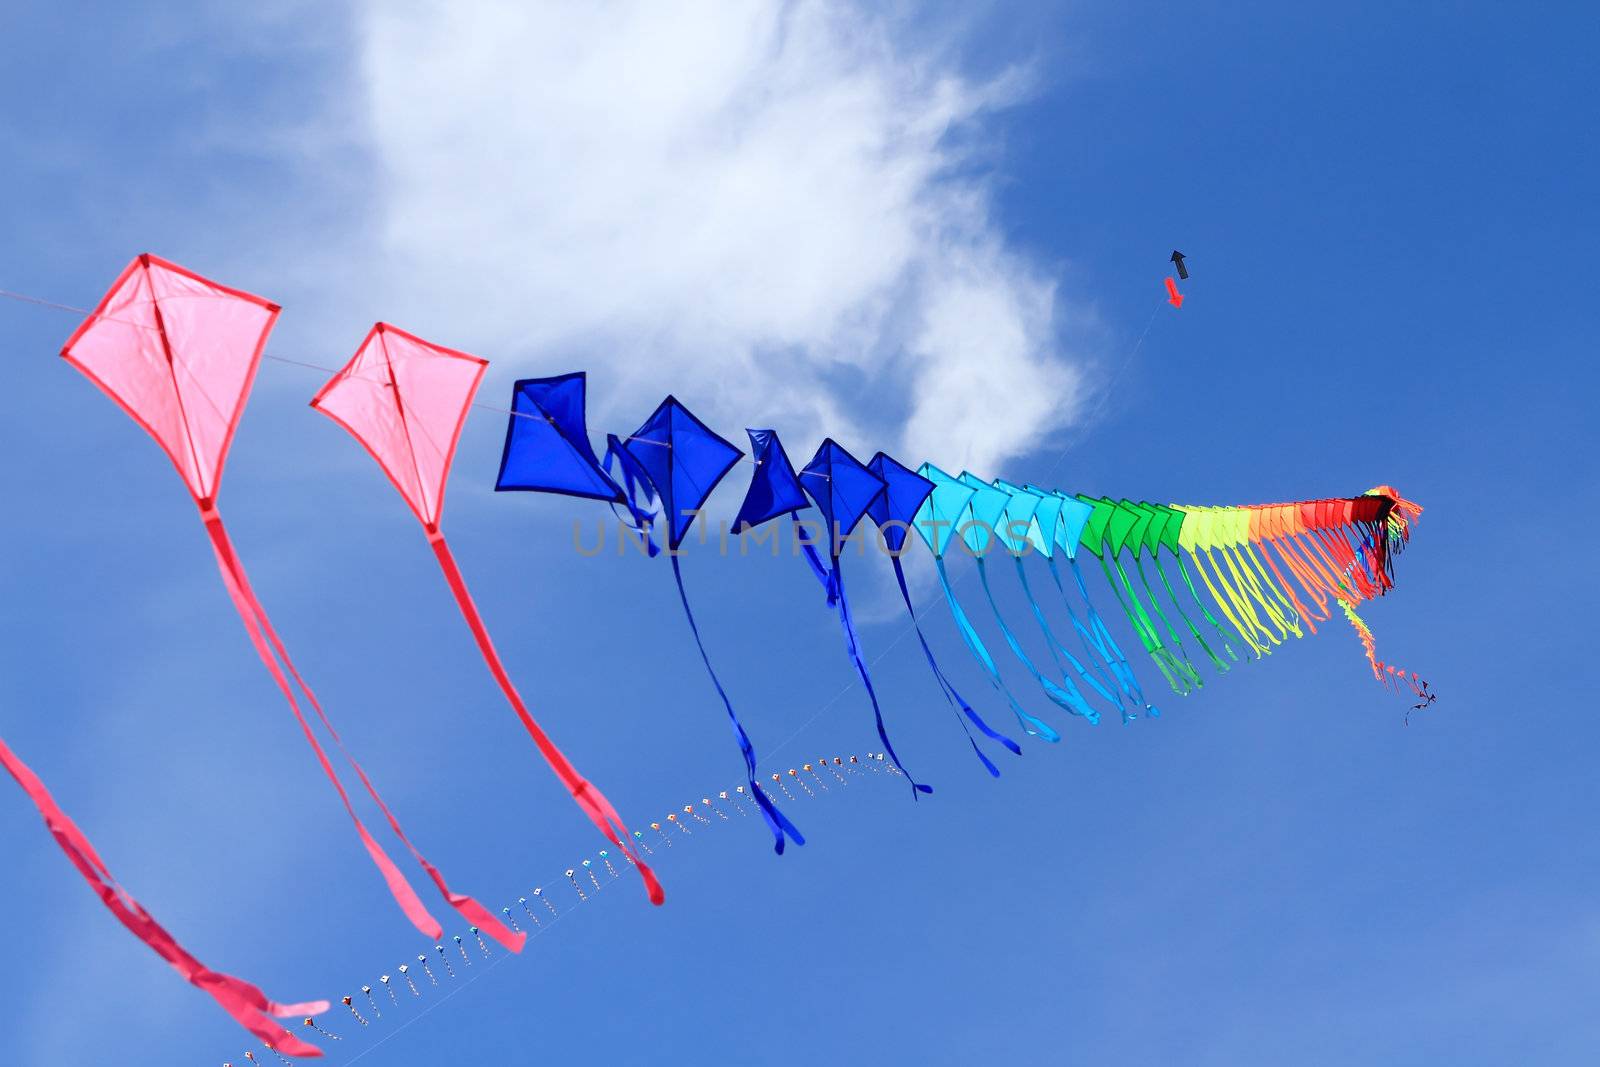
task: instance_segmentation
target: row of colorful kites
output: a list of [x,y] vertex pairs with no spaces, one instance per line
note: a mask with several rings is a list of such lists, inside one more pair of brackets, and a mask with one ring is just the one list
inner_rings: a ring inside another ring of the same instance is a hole
[[[747,531],[815,508],[831,533],[822,553],[802,534],[803,552],[839,622],[886,751],[900,770],[845,593],[840,541],[870,518],[889,550],[904,607],[923,638],[901,562],[912,529],[931,552],[943,597],[968,649],[994,692],[1029,736],[1056,742],[1058,730],[1025,708],[955,594],[944,560],[956,544],[969,552],[1011,655],[1052,705],[1091,723],[1113,708],[1125,719],[1159,713],[1090,596],[1082,563],[1093,558],[1148,658],[1177,694],[1202,685],[1200,660],[1223,672],[1242,650],[1257,657],[1330,617],[1330,601],[1357,626],[1378,679],[1428,696],[1423,680],[1382,663],[1354,606],[1392,587],[1393,563],[1421,509],[1385,486],[1360,496],[1248,507],[1188,507],[1084,496],[900,463],[881,451],[865,464],[830,439],[797,471],[774,430],[749,430],[754,473],[733,528]],[[397,836],[460,917],[515,952],[525,939],[472,897],[453,891],[406,834],[296,668],[249,582],[216,506],[224,461],[280,307],[151,255],[131,262],[62,352],[161,445],[193,495],[228,592],[248,633],[402,912],[431,941],[443,931],[414,888],[360,818],[304,710],[309,707]],[[568,494],[608,502],[653,556],[664,539],[687,620],[740,747],[749,785],[778,851],[805,838],[756,780],[757,753],[713,667],[685,593],[678,552],[705,500],[744,454],[669,396],[633,435],[606,437],[603,459],[591,443],[585,420],[585,379],[582,373],[517,381],[496,489]],[[451,458],[487,362],[380,323],[311,402],[368,449],[418,518],[487,667],[546,761],[587,817],[640,874],[652,903],[664,894],[624,821],[600,790],[581,775],[532,716],[501,661],[440,527]],[[319,1054],[268,1018],[313,1015],[326,1005],[274,1003],[253,985],[208,969],[184,949],[124,890],[34,774],[0,741],[0,759],[36,804],[63,850],[120,921],[261,1040],[287,1056]],[[1032,659],[994,601],[988,564],[1010,557],[1052,662],[1048,668]],[[922,638],[927,663],[988,774],[1000,773],[978,738],[1020,755],[1021,747],[963,698]],[[1028,581],[1027,555],[1043,558],[1071,626],[1058,631]],[[906,773],[917,794],[933,790]]]

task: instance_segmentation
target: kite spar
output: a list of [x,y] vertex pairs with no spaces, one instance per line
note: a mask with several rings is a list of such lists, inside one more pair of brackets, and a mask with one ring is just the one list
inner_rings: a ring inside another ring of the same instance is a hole
[[[346,429],[375,459],[421,523],[454,598],[495,681],[552,770],[596,827],[629,858],[640,874],[652,903],[661,904],[665,895],[653,872],[637,854],[624,821],[604,795],[581,775],[532,716],[501,661],[440,527],[445,488],[459,435],[488,361],[439,346],[383,322],[372,327],[352,358],[316,395],[310,405]],[[499,921],[482,908],[473,924],[489,929],[500,927]]]

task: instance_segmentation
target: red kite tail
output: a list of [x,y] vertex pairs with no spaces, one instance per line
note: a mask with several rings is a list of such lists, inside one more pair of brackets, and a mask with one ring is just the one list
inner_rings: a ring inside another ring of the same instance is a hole
[[622,818],[602,793],[582,776],[532,717],[504,667],[462,575],[442,534],[435,528],[428,528],[428,537],[453,596],[471,631],[480,653],[499,687],[551,768],[569,791],[577,804],[606,837],[626,854],[644,880],[651,903],[659,905],[664,902],[664,892],[654,873],[634,849],[632,838]]
[[310,1058],[322,1056],[321,1049],[303,1042],[271,1020],[268,1016],[310,1016],[329,1010],[327,1001],[282,1005],[269,1000],[259,988],[240,979],[210,970],[184,948],[135,900],[119,886],[84,834],[61,808],[36,774],[0,739],[0,762],[32,801],[61,850],[119,922],[181,974],[187,982],[211,996],[218,1005],[260,1041],[271,1044],[288,1055]]
[[218,561],[219,571],[260,659],[265,664],[293,712],[325,775],[334,786],[374,864],[378,867],[394,898],[413,925],[432,941],[442,937],[442,927],[428,912],[415,891],[378,842],[374,839],[357,814],[344,787],[304,715],[289,682],[273,655],[258,620],[264,613],[238,578],[242,572],[221,519],[214,508],[201,513]]

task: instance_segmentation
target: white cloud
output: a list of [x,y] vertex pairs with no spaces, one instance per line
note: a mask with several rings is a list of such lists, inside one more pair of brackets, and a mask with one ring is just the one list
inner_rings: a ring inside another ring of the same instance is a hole
[[866,454],[878,447],[987,472],[1077,413],[1080,378],[1059,349],[1053,284],[1011,248],[990,219],[989,179],[981,173],[984,118],[1017,97],[1018,75],[974,82],[946,50],[909,44],[917,27],[843,3],[553,4],[414,1],[370,4],[357,22],[372,147],[377,162],[385,291],[398,319],[427,334],[538,373],[588,366],[597,418],[632,423],[669,390],[722,428],[773,423],[800,453],[826,432]]

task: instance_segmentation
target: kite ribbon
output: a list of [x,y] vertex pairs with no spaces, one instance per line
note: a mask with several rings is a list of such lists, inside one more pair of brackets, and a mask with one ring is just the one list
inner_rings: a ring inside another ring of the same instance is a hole
[[842,579],[842,570],[837,556],[832,556],[831,587],[836,590],[841,624],[849,653],[872,703],[877,731],[886,751],[896,766],[913,786],[914,796],[918,793],[930,794],[934,791],[931,786],[917,782],[902,765],[888,737],[878,700],[865,662],[862,657],[858,638]]
[[[1161,563],[1159,550],[1152,550],[1153,566],[1156,570],[1170,602],[1186,625],[1188,630],[1205,653],[1219,673],[1225,673],[1231,668],[1206,642],[1199,629],[1183,609],[1182,605]],[[1141,563],[1136,560],[1142,580],[1148,590],[1150,588]],[[1223,649],[1236,658],[1224,639]],[[1155,593],[1151,589],[1151,599],[1155,601]]]
[[[206,517],[206,526],[223,571],[223,578],[249,629],[251,618],[244,611],[249,610],[259,628],[308,701],[394,832],[425,871],[449,904],[470,925],[479,927],[510,952],[521,952],[527,935],[511,930],[496,916],[472,897],[452,891],[440,871],[416,848],[361,766],[347,748],[314,693],[297,670],[250,585],[242,565],[239,561],[219,515],[213,508]],[[419,925],[419,929],[436,940],[442,932],[429,915],[428,920],[434,932]],[[259,654],[264,652],[257,634],[252,633]],[[293,694],[277,675],[293,705]],[[268,656],[262,655],[271,669],[276,663]]]
[[293,689],[269,646],[262,623],[265,613],[243,580],[243,571],[216,508],[202,506],[201,515],[217,559],[222,580],[245,626],[255,650],[284,695],[325,775],[334,786],[374,864],[378,867],[394,898],[413,925],[427,937],[436,941],[442,934],[442,927],[428,912],[415,891],[379,843],[374,839],[357,814],[344,787],[304,715]]
[[[1120,682],[1124,692],[1132,700],[1154,714],[1159,715],[1159,710],[1146,700],[1130,664],[1095,607],[1089,594],[1088,587],[1076,558],[1072,557],[1069,561],[1078,590],[1085,604],[1093,631],[1093,641],[1096,648],[1112,667]],[[1128,721],[1130,713],[1124,708],[1124,722]]]
[[551,768],[593,824],[624,853],[639,872],[652,903],[659,905],[664,902],[664,892],[654,873],[635,850],[625,823],[604,795],[581,775],[532,717],[504,667],[452,554],[441,532],[430,524],[427,528],[428,539],[458,606],[493,677]]
[[755,781],[756,758],[753,746],[711,664],[687,598],[683,584],[676,550],[669,550],[673,570],[683,608],[704,663],[716,689],[725,706],[746,764],[748,785],[774,838],[774,851],[780,855],[785,851],[785,833],[799,845],[806,844],[803,835],[775,805],[764,789],[760,788]]
[[1028,656],[1004,620],[988,582],[984,558],[980,555],[975,558],[981,584],[990,603],[1003,636],[1013,653],[1035,679],[1052,702],[1070,713],[1084,717],[1091,722],[1098,722],[1099,715],[1084,699],[1069,679],[1063,678],[1069,688],[1064,689],[1045,676]]
[[321,1049],[301,1041],[266,1016],[294,1017],[319,1015],[330,1008],[326,1001],[282,1005],[268,999],[258,987],[235,977],[210,970],[186,950],[135,900],[121,888],[84,834],[61,808],[35,773],[0,739],[0,762],[31,799],[60,848],[116,919],[168,963],[189,983],[212,997],[219,1006],[259,1040],[288,1056],[311,1058],[322,1056]]
[[[1107,688],[1057,639],[1031,589],[1022,555],[1017,555],[1013,558],[1025,596],[1047,642],[1047,646],[1057,667],[1065,679],[1066,673],[1060,658],[1064,655],[1081,679],[1109,703],[1116,703],[1115,699]],[[1092,714],[1089,718],[1092,723],[1099,723],[1099,712],[1091,708]]]
[[790,513],[796,540],[812,572],[826,592],[828,606],[833,607],[836,603],[840,594],[833,572],[823,562],[809,534],[806,524],[799,518],[797,513]]
[[1124,688],[1121,667],[1109,650],[1102,645],[1098,634],[1092,633],[1079,618],[1071,603],[1054,557],[1050,555],[1047,559],[1048,568],[1067,611],[1094,673],[1104,684],[1096,688],[1107,694],[1107,698],[1121,709],[1122,704],[1121,694],[1116,690]]
[[[1231,661],[1238,662],[1238,657],[1232,648],[1221,622],[1215,618],[1199,595],[1182,555],[1174,553],[1181,576],[1193,600],[1200,610],[1203,616],[1216,631],[1224,649],[1228,654]],[[1160,568],[1160,560],[1158,555],[1157,560],[1157,568],[1161,573],[1164,581],[1166,581],[1165,571]],[[1171,587],[1168,582],[1169,592]]]
[[[890,553],[900,592],[930,667],[949,703],[960,710],[984,735],[998,742],[1017,755],[1021,755],[1021,748],[1015,741],[991,728],[959,693],[941,670],[921,630],[908,588],[898,554]],[[998,778],[1001,772],[976,744],[964,721],[963,726],[975,753],[992,776]]]
[[[648,473],[641,468],[639,461],[629,453],[615,434],[607,434],[607,450],[603,459],[603,466],[607,475],[620,478],[625,489],[623,503],[630,517],[623,518],[614,501],[611,506],[613,511],[626,527],[640,536],[650,558],[654,557],[661,552],[650,533],[658,514],[640,503],[641,496],[647,496],[650,483]],[[619,466],[619,474],[613,475],[613,461]]]
[[1005,684],[992,657],[955,596],[941,557],[935,555],[935,567],[946,599],[958,628],[969,650],[985,669],[993,686],[1005,696],[1011,709],[1028,733],[1049,742],[1058,742],[1061,736],[1053,727],[1025,711]]
[[1123,568],[1117,553],[1109,551],[1100,557],[1101,566],[1108,582],[1146,651],[1166,678],[1174,691],[1184,696],[1203,683],[1191,664],[1181,663],[1163,643],[1159,633],[1138,597]]

